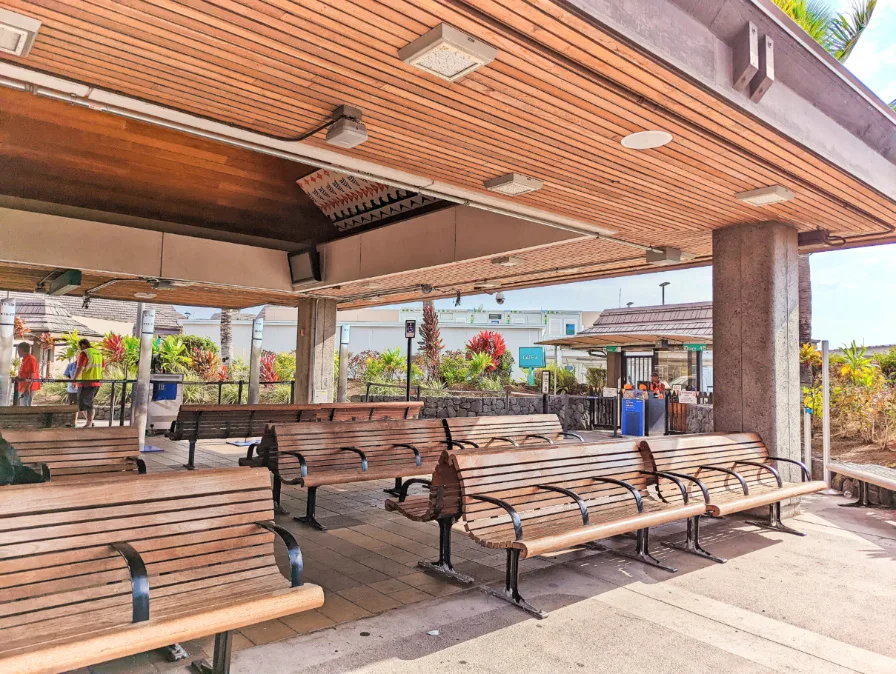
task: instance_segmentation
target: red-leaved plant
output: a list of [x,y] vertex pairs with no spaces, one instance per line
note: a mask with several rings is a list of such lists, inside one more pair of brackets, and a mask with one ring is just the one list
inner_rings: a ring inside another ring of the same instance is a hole
[[472,338],[466,345],[467,357],[473,353],[487,353],[491,358],[491,363],[486,369],[489,373],[496,370],[503,354],[505,353],[506,347],[503,337],[500,333],[487,330],[483,330]]

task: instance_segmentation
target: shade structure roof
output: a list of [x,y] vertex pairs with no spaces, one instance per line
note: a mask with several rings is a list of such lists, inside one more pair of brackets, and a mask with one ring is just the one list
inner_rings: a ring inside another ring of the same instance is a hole
[[[60,307],[70,316],[89,317],[114,322],[135,323],[137,315],[137,301],[119,301],[100,298],[92,298],[85,308],[83,298],[65,295],[49,298],[44,295],[33,293],[9,292],[9,297],[16,299],[17,307],[46,299],[51,299],[54,306]],[[152,309],[156,311],[155,325],[157,330],[179,332],[181,328],[179,321],[186,318],[172,306],[166,304],[144,303],[144,309]]]
[[65,334],[77,330],[79,335],[89,337],[97,337],[101,335],[75,319],[71,315],[57,298],[44,296],[16,301],[16,316],[24,321],[30,333],[49,333],[55,335]]
[[707,302],[670,305],[611,309],[602,311],[594,325],[572,336],[539,342],[537,344],[563,346],[579,349],[592,349],[612,346],[653,348],[661,340],[667,340],[671,345],[682,344],[712,344],[712,302]]

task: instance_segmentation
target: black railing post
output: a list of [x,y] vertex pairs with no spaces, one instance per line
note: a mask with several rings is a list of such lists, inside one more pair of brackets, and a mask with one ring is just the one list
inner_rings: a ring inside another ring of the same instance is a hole
[[295,403],[295,395],[296,383],[294,379],[290,383],[290,403],[291,405]]
[[670,429],[672,425],[670,415],[671,411],[670,402],[671,395],[667,395],[664,397],[665,415],[665,425],[665,430],[664,435],[670,435]]
[[17,407],[19,398],[18,381],[18,377],[11,377],[11,383],[13,390],[13,396],[12,405]]
[[222,404],[223,381],[218,380],[218,395],[217,404],[220,405]]
[[242,403],[243,381],[241,378],[238,383],[238,394],[237,405],[241,405]]
[[111,383],[110,399],[109,404],[109,426],[111,427],[113,423],[114,418],[115,400],[115,396],[116,382],[113,380]]
[[549,405],[548,394],[543,394],[543,406],[542,404],[543,410],[543,414],[548,414],[549,412]]

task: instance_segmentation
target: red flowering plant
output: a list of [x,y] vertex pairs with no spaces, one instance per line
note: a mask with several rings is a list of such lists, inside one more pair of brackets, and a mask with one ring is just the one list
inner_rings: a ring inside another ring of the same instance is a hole
[[264,382],[274,382],[279,381],[279,376],[277,373],[275,364],[276,358],[276,353],[266,351],[262,354],[260,366],[260,379]]
[[466,345],[467,357],[469,359],[473,353],[484,353],[490,356],[491,360],[491,364],[485,370],[489,372],[494,372],[497,368],[506,349],[506,345],[502,335],[497,332],[487,330],[483,330],[472,338]]

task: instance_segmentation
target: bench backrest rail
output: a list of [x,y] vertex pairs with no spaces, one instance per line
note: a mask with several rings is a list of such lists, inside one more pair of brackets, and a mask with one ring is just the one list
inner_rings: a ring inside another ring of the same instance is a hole
[[448,439],[459,442],[472,442],[482,447],[496,447],[529,444],[548,444],[557,442],[564,431],[556,414],[541,414],[536,415],[485,416],[477,417],[459,417],[446,419],[445,422],[449,435]]
[[128,471],[143,471],[139,457],[138,431],[136,427],[99,427],[95,428],[67,428],[21,431],[4,431],[3,436],[16,450],[23,463],[44,463],[50,470],[52,479],[82,475],[95,475]]

